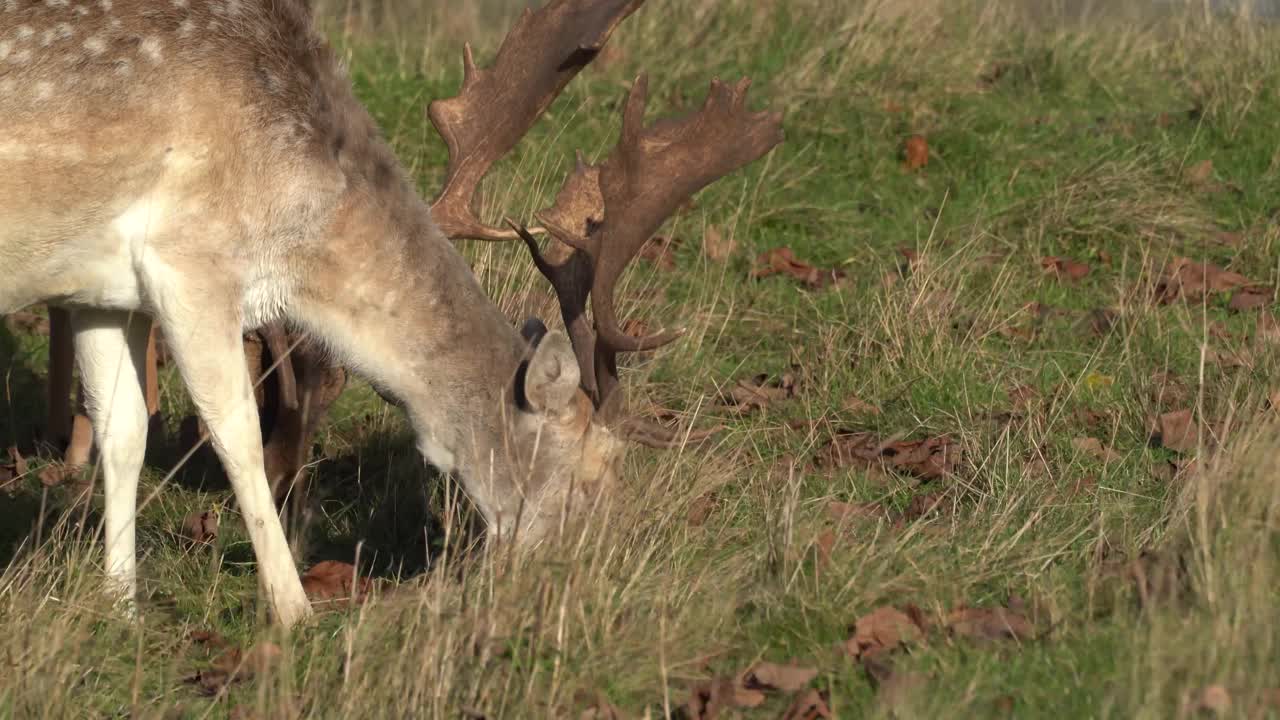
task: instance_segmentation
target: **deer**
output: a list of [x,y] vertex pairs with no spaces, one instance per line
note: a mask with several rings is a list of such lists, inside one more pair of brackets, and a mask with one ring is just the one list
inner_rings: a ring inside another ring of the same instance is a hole
[[[298,554],[302,544],[309,485],[308,468],[313,436],[348,381],[345,369],[332,363],[320,347],[276,322],[244,334],[244,346],[251,378],[259,379],[254,389],[262,436],[265,469],[277,508],[292,523],[286,523],[290,543]],[[75,412],[69,412],[68,400],[72,393],[75,356],[69,311],[60,307],[49,307],[49,354],[47,366],[47,409],[45,436],[56,447],[62,447],[61,478],[82,472],[91,460],[93,445],[92,423],[86,415],[83,387],[75,395]],[[147,413],[150,420],[159,420],[158,327],[152,324],[143,369]],[[196,417],[184,418],[179,450],[192,450],[205,436]],[[156,426],[150,421],[149,432]]]
[[[422,197],[352,89],[346,70],[316,27],[303,0],[115,0],[0,3],[0,265],[9,271],[0,291],[0,314],[41,302],[68,310],[80,375],[104,479],[104,569],[109,588],[128,605],[137,593],[135,518],[147,423],[144,367],[152,323],[157,324],[227,476],[255,553],[259,583],[273,621],[290,628],[311,613],[272,498],[242,332],[285,322],[404,411],[425,463],[456,478],[483,519],[491,542],[533,549],[617,490],[628,445],[680,446],[719,430],[674,429],[628,414],[618,370],[619,354],[652,350],[682,337],[681,327],[638,338],[620,329],[614,287],[641,247],[677,209],[702,188],[763,156],[783,140],[781,113],[747,108],[748,79],[731,84],[713,78],[703,105],[687,115],[646,123],[647,78],[634,79],[623,102],[620,139],[604,160],[590,165],[581,154],[550,207],[534,215],[539,225],[482,223],[475,209],[479,184],[644,0],[555,0],[521,15],[485,69],[464,45],[462,86],[457,96],[430,101],[426,113],[449,151],[443,187],[430,203]],[[487,295],[454,240],[522,241],[558,299],[564,331],[531,317],[517,329]]]

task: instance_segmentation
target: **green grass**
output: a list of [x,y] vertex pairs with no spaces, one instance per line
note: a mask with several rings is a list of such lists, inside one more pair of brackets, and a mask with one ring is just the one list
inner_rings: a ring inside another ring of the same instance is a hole
[[[638,262],[621,294],[623,311],[654,324],[688,323],[689,337],[652,355],[626,358],[630,394],[730,428],[706,449],[630,453],[628,485],[604,515],[554,549],[522,563],[461,546],[454,488],[422,470],[405,422],[360,384],[343,396],[322,433],[315,521],[305,561],[351,560],[397,583],[394,593],[279,638],[263,622],[248,544],[215,466],[193,464],[144,506],[138,528],[146,612],[137,624],[113,614],[101,592],[92,512],[81,528],[62,488],[46,490],[32,476],[0,500],[1,630],[0,716],[225,717],[235,705],[258,708],[263,717],[457,717],[464,709],[495,717],[570,717],[587,707],[580,693],[601,692],[630,716],[660,717],[684,703],[696,681],[742,670],[757,658],[814,665],[836,716],[987,717],[1022,717],[1194,717],[1201,687],[1222,684],[1239,717],[1280,717],[1280,628],[1274,602],[1280,586],[1280,490],[1272,468],[1279,445],[1265,397],[1280,384],[1274,350],[1254,338],[1258,312],[1230,312],[1227,294],[1196,303],[1153,304],[1149,287],[1174,257],[1212,262],[1274,287],[1280,247],[1280,33],[1245,21],[1174,17],[1060,23],[998,3],[897,13],[894,3],[746,2],[682,3],[650,0],[613,38],[620,57],[579,77],[486,184],[484,211],[526,219],[550,201],[577,148],[598,159],[613,145],[624,87],[639,72],[650,73],[651,117],[696,109],[712,75],[753,77],[753,106],[783,109],[788,140],[768,157],[710,187],[664,231],[684,239],[672,273]],[[452,94],[461,77],[456,35],[428,14],[424,33],[371,16],[354,31],[323,3],[362,97],[428,196],[440,185],[446,155],[422,113],[427,100]],[[1025,598],[1043,634],[1033,641],[981,644],[935,632],[895,660],[895,670],[926,678],[904,703],[888,704],[858,664],[836,652],[855,620],[880,605],[914,603],[935,620],[957,605],[1003,605],[1013,593]],[[840,428],[914,439],[949,433],[964,452],[955,477],[923,484],[908,476],[814,469],[812,455]],[[207,700],[180,680],[209,661],[182,641],[189,629],[214,629],[244,645],[273,636],[287,652],[280,670]],[[0,444],[27,443],[43,417],[43,339],[0,335],[8,365]],[[552,321],[551,297],[518,246],[466,245],[482,281],[513,318],[529,303]],[[946,492],[945,513],[897,527],[863,522],[841,534],[825,564],[814,559],[830,500],[871,501],[899,511],[924,492]],[[1158,471],[1178,454],[1150,443],[1150,417],[1191,406],[1215,434],[1196,471],[1170,479]],[[777,375],[798,363],[804,381],[798,397],[740,417],[717,405],[717,389],[759,372]],[[1124,567],[1150,549],[1184,560],[1187,593],[1142,608]],[[786,278],[749,279],[755,256],[780,245],[816,265],[848,273],[840,287],[808,292]],[[189,511],[222,506],[218,547],[184,551],[174,530]],[[739,240],[738,253],[722,264],[701,254],[702,231],[712,223]],[[1043,256],[1065,256],[1093,267],[1079,283],[1060,283],[1039,267]],[[931,161],[922,171],[903,170],[903,142],[913,133],[927,137]],[[177,379],[166,374],[162,402],[171,427],[190,408]],[[171,467],[161,448],[145,472],[144,498]],[[1093,436],[1120,456],[1105,464],[1072,443]],[[1202,360],[1204,346],[1248,354],[1244,366]],[[1092,332],[1087,313],[1100,308],[1117,313],[1109,332]],[[703,524],[689,524],[690,507],[711,492],[715,505]],[[493,31],[473,33],[482,65],[497,46]],[[777,717],[789,699],[774,698],[743,717]],[[1038,395],[1018,411],[1007,393],[1024,384]],[[1210,184],[1188,181],[1187,169],[1210,159]],[[1170,399],[1159,373],[1183,385],[1186,397]],[[874,415],[845,409],[851,395],[880,410]],[[1219,231],[1241,233],[1239,248],[1217,242]]]

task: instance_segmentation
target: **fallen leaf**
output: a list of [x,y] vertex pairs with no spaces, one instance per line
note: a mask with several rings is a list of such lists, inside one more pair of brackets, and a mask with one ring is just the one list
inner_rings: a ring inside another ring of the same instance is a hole
[[912,475],[923,480],[942,478],[955,472],[960,456],[959,448],[951,438],[946,435],[917,440],[884,441],[873,433],[841,430],[817,452],[814,462],[819,468],[831,470],[847,467],[867,469],[890,469]]
[[1078,450],[1101,460],[1105,463],[1112,463],[1120,460],[1121,456],[1112,449],[1104,447],[1099,439],[1091,437],[1080,437],[1072,439],[1072,445]]
[[1239,289],[1232,297],[1228,306],[1233,311],[1242,312],[1256,310],[1270,306],[1273,301],[1274,289],[1268,286],[1253,285]]
[[900,522],[912,522],[928,516],[944,508],[944,502],[949,498],[946,492],[932,492],[914,495],[900,517]]
[[682,243],[681,239],[671,236],[659,236],[652,237],[641,246],[637,256],[653,263],[658,268],[669,271],[676,268],[674,252]]
[[28,464],[16,446],[11,446],[6,449],[11,462],[7,464],[0,464],[0,484],[6,492],[12,493],[17,487],[10,489],[10,485],[20,478],[26,475],[29,470]]
[[907,613],[892,606],[882,606],[859,618],[855,622],[853,633],[844,646],[845,653],[850,657],[856,659],[893,651],[900,646],[920,639],[924,634],[921,625]]
[[1212,239],[1216,242],[1223,245],[1235,248],[1243,246],[1245,239],[1244,233],[1232,231],[1217,231],[1212,235]]
[[693,527],[698,527],[704,524],[714,509],[716,504],[716,499],[714,493],[707,492],[701,495],[690,503],[689,509],[687,513],[687,524]]
[[884,518],[887,514],[886,509],[878,503],[873,502],[855,503],[849,503],[838,501],[830,501],[827,506],[827,512],[830,519],[838,523],[846,523],[858,520],[875,520]]
[[357,602],[363,601],[371,589],[372,583],[368,577],[357,577],[353,565],[338,561],[323,561],[310,568],[301,578],[302,585],[308,597],[314,602],[333,602],[351,599]]
[[797,665],[793,663],[785,665],[762,661],[754,665],[744,673],[743,683],[746,688],[768,692],[775,691],[790,693],[804,688],[819,674],[816,669]]
[[1054,256],[1041,258],[1041,266],[1045,272],[1053,274],[1058,280],[1074,282],[1083,279],[1091,272],[1090,266],[1070,259]]
[[797,695],[789,707],[781,717],[781,720],[825,720],[833,717],[826,696],[817,690],[811,689]]
[[738,678],[718,677],[711,680],[699,683],[693,687],[690,699],[684,707],[686,717],[699,720],[711,720],[719,716],[720,711],[737,708],[755,708],[767,699],[762,691],[744,688]]
[[1211,159],[1206,159],[1186,169],[1184,176],[1188,183],[1198,186],[1206,185],[1212,177],[1214,172],[1214,165]]
[[58,462],[54,462],[42,468],[38,474],[39,479],[43,486],[51,488],[61,486],[70,481],[78,480],[85,467]]
[[183,537],[197,544],[206,544],[216,539],[218,531],[218,518],[211,510],[200,513],[192,513],[185,517],[182,524],[181,533]]
[[1199,712],[1205,712],[1215,715],[1224,715],[1230,711],[1232,704],[1231,694],[1222,684],[1211,684],[1201,689],[1197,694],[1195,705],[1195,710]]
[[761,254],[757,259],[754,267],[750,273],[750,277],[757,279],[779,274],[789,275],[810,289],[821,289],[831,284],[838,283],[846,277],[845,271],[837,269],[821,270],[798,259],[789,247],[772,248]]
[[799,368],[793,365],[792,369],[774,378],[766,373],[756,374],[749,378],[739,380],[727,390],[721,392],[720,399],[722,404],[738,412],[745,413],[765,408],[774,402],[794,398],[800,387]]
[[1023,640],[1031,639],[1035,633],[1032,623],[1020,612],[1005,607],[985,608],[962,607],[954,610],[946,617],[945,626],[955,636],[987,641],[1008,639]]
[[1017,385],[1007,391],[1007,393],[1014,410],[1020,412],[1027,410],[1030,405],[1040,397],[1039,392],[1033,387],[1029,385]]
[[1165,408],[1180,405],[1188,401],[1191,396],[1191,391],[1181,379],[1171,373],[1164,371],[1158,371],[1151,376],[1151,389],[1148,394],[1152,402],[1158,407]]
[[1254,335],[1253,339],[1255,343],[1280,343],[1280,322],[1270,313],[1261,313],[1258,317],[1255,327]]
[[1200,435],[1199,428],[1190,409],[1182,409],[1161,414],[1158,421],[1159,442],[1162,446],[1176,452],[1187,452],[1197,449]]
[[736,251],[738,244],[736,238],[731,236],[726,238],[717,225],[709,225],[704,233],[703,240],[703,250],[706,257],[715,262],[723,262],[729,259]]
[[842,406],[843,410],[853,413],[858,414],[879,415],[881,412],[879,408],[864,401],[856,396],[850,395],[845,401]]
[[905,155],[904,167],[908,170],[916,170],[925,167],[929,160],[929,148],[926,139],[922,136],[917,134],[907,138],[904,149]]
[[1199,263],[1184,257],[1180,257],[1171,262],[1154,288],[1154,297],[1159,304],[1168,304],[1178,300],[1197,302],[1209,295],[1229,291],[1243,286],[1256,285],[1246,277],[1238,273],[1227,271],[1220,267],[1209,263]]
[[834,530],[826,529],[819,534],[815,539],[814,546],[817,553],[817,562],[819,566],[826,566],[830,561],[832,552],[837,540],[837,536]]

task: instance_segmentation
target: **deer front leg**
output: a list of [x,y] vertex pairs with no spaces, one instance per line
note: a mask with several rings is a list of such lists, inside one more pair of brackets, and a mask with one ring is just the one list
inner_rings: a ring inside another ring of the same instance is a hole
[[105,503],[105,569],[115,588],[131,604],[136,592],[135,524],[138,479],[144,460],[147,430],[147,407],[144,395],[146,345],[151,325],[150,319],[138,313],[84,309],[76,311],[70,318],[86,405],[96,435],[104,477]]
[[208,297],[235,297],[224,288],[196,290],[164,283],[174,275],[170,271],[158,273],[149,289],[156,313],[177,366],[210,435],[211,442],[231,484],[254,549],[260,581],[276,621],[290,627],[310,615],[310,608],[282,529],[264,469],[263,446],[252,382],[247,371],[238,307],[233,311],[209,302]]

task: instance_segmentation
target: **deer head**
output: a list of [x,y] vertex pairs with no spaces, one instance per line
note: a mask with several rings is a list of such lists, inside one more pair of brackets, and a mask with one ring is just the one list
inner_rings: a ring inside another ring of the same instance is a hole
[[[615,289],[623,273],[640,248],[681,204],[707,185],[764,155],[782,139],[780,114],[747,110],[747,79],[731,86],[714,79],[702,108],[688,116],[644,124],[648,81],[643,74],[633,82],[623,107],[621,137],[612,152],[598,164],[588,164],[580,154],[551,207],[537,214],[538,231],[508,221],[506,229],[480,223],[473,208],[475,191],[489,168],[515,145],[573,77],[600,52],[614,28],[644,0],[555,0],[537,12],[526,10],[502,44],[490,69],[477,68],[469,46],[464,48],[464,82],[459,96],[431,103],[427,113],[450,150],[445,186],[432,205],[432,217],[449,238],[495,241],[521,239],[558,298],[565,331],[548,330],[540,319],[529,319],[522,330],[529,352],[514,381],[504,452],[530,478],[526,486],[539,494],[537,508],[520,525],[528,537],[542,535],[565,503],[586,504],[616,483],[628,441],[655,447],[671,447],[706,439],[718,429],[676,431],[628,416],[619,381],[618,353],[651,350],[680,338],[680,329],[637,338],[620,329],[615,308]],[[533,234],[542,231],[551,237],[544,248]]]

